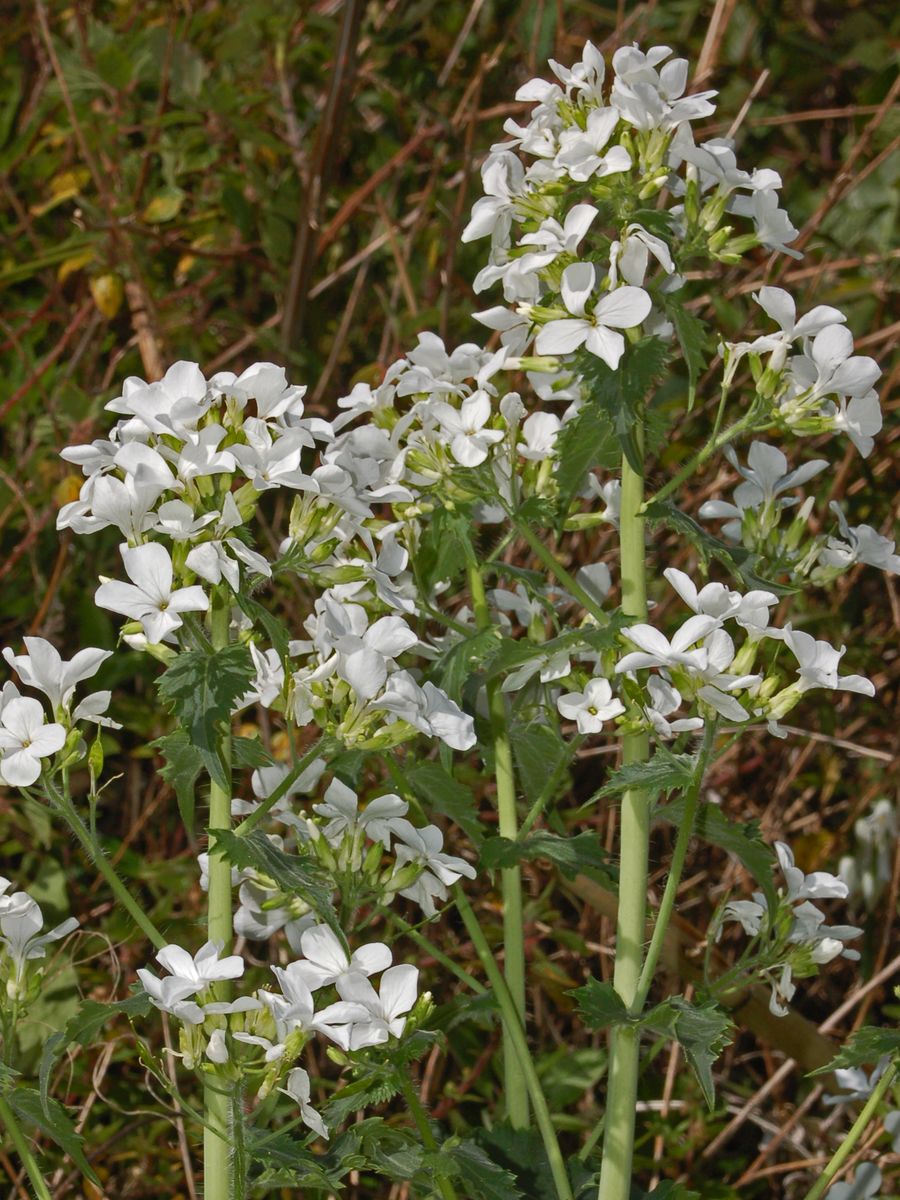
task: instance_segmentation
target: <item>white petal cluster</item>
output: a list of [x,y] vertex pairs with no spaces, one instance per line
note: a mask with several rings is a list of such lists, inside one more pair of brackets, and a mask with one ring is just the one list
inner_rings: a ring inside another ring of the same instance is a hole
[[771,988],[770,1009],[774,1015],[783,1016],[796,990],[792,977],[815,974],[818,968],[839,956],[853,960],[859,959],[859,953],[845,946],[846,942],[860,936],[863,931],[853,926],[830,926],[825,923],[825,916],[811,901],[847,897],[848,885],[838,877],[826,872],[805,873],[797,867],[790,847],[785,842],[776,842],[775,850],[785,881],[785,887],[779,890],[777,907],[773,912],[762,893],[756,892],[750,901],[731,901],[724,906],[721,922],[737,921],[749,936],[760,939],[765,946],[760,955],[768,961],[759,971]]
[[45,957],[48,945],[61,939],[77,928],[80,923],[73,916],[43,934],[44,918],[40,905],[24,890],[8,892],[13,885],[10,880],[0,876],[0,979],[4,982],[7,997],[21,1005],[29,1000],[28,972],[29,964]]

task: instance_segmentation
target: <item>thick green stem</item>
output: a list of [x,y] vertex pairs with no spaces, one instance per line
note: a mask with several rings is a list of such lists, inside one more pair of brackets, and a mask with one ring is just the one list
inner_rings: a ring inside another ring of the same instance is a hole
[[[498,828],[501,836],[514,841],[519,836],[514,769],[507,723],[506,706],[499,679],[486,685],[494,761],[498,814]],[[504,941],[504,975],[521,1024],[525,1023],[526,995],[522,884],[520,867],[516,865],[501,870]],[[510,1043],[510,1032],[504,1023],[503,1049],[505,1098],[508,1121],[515,1128],[526,1129],[529,1124],[528,1096],[518,1058]],[[476,622],[480,629],[490,628],[491,620],[482,577],[477,564],[473,560],[467,569]]]
[[0,1097],[0,1121],[6,1129],[38,1200],[52,1200],[51,1193],[46,1183],[28,1142],[9,1103],[4,1097]]
[[542,1090],[539,1077],[529,1051],[524,1028],[506,983],[475,915],[462,889],[457,884],[453,890],[458,910],[497,999],[513,1050],[517,1055],[552,1175],[557,1200],[573,1200],[571,1185],[548,1105]]
[[[438,1149],[438,1144],[432,1132],[426,1112],[412,1082],[405,1072],[402,1072],[402,1092],[421,1138],[425,1150],[434,1151]],[[439,1178],[436,1184],[443,1200],[457,1200],[457,1194],[451,1182],[445,1178]]]
[[118,901],[129,914],[137,925],[157,949],[164,947],[168,941],[147,915],[119,877],[96,839],[82,820],[69,796],[48,784],[46,788],[47,794],[57,807],[89,858],[107,883]]
[[888,1065],[858,1117],[817,1181],[807,1194],[804,1200],[820,1200],[843,1166],[867,1128],[883,1098],[894,1081],[898,1072],[898,1063],[894,1061]]
[[[649,845],[650,805],[645,791],[631,788],[623,794],[620,827],[620,873],[614,977],[614,988],[628,1009],[632,1010],[637,997],[643,957]],[[639,1034],[634,1028],[619,1025],[611,1036],[609,1080],[599,1195],[599,1200],[627,1200],[630,1192],[639,1065]],[[622,606],[625,615],[641,623],[647,616],[644,519],[642,515],[644,488],[643,472],[623,457],[620,523]],[[649,738],[644,732],[623,738],[623,763],[627,765],[646,761],[649,756]],[[643,444],[639,429],[636,443],[642,454]]]
[[[205,1126],[204,1131],[204,1200],[233,1200],[230,1134],[231,1114],[231,1095],[224,1080],[216,1079],[204,1087]],[[207,925],[209,940],[222,945],[222,956],[230,955],[233,942],[231,864],[221,855],[213,854],[209,858],[208,910]],[[230,601],[224,589],[213,593],[210,617],[213,655],[227,647],[229,641]],[[209,828],[227,830],[231,828],[231,788],[211,779]],[[220,736],[219,753],[226,777],[230,781],[231,755],[231,732],[229,728]],[[216,1000],[226,1001],[231,999],[231,985],[225,980],[215,985]]]

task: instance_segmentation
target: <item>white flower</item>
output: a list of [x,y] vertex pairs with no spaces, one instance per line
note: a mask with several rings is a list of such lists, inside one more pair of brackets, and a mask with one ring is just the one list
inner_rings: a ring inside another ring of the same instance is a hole
[[206,380],[196,363],[180,361],[171,366],[159,382],[149,384],[135,377],[126,378],[122,395],[105,405],[108,411],[130,415],[132,419],[126,423],[126,430],[133,436],[141,437],[141,430],[164,435],[174,432],[184,423],[194,424],[208,406],[208,389]]
[[795,866],[793,853],[787,844],[779,841],[775,843],[776,855],[787,885],[787,899],[792,902],[797,900],[833,898],[845,898],[849,895],[847,885],[836,876],[826,872],[814,872],[808,875]]
[[327,1128],[321,1116],[309,1103],[311,1092],[310,1078],[306,1070],[300,1067],[295,1067],[287,1074],[287,1087],[277,1089],[295,1100],[299,1106],[302,1119],[306,1125],[323,1138],[327,1138],[328,1134]]
[[333,845],[338,845],[346,832],[359,828],[374,842],[379,842],[389,851],[397,819],[405,816],[408,810],[408,804],[395,794],[385,794],[371,801],[362,813],[358,813],[358,799],[355,793],[335,778],[326,791],[324,797],[325,803],[313,806],[313,811],[318,815],[328,819],[329,823],[323,830],[323,836]]
[[586,312],[586,305],[592,294],[596,283],[596,271],[593,263],[582,262],[569,265],[563,273],[561,284],[562,301],[574,319],[554,320],[543,326],[537,337],[536,346],[538,354],[569,354],[583,346],[616,370],[625,348],[625,339],[615,329],[636,327],[647,317],[652,306],[649,295],[640,288],[625,286],[606,294],[596,303],[590,317]]
[[250,689],[237,703],[235,711],[239,711],[252,704],[257,703],[267,709],[282,695],[285,679],[284,666],[279,653],[274,647],[262,652],[252,641],[249,649],[255,672],[255,676]]
[[828,1189],[828,1200],[874,1200],[878,1195],[883,1183],[882,1171],[874,1162],[864,1162],[859,1164],[852,1179],[834,1184]]
[[338,991],[344,1001],[362,1007],[366,1012],[366,1018],[355,1020],[351,1029],[349,1049],[354,1050],[387,1042],[391,1036],[401,1037],[406,1024],[406,1015],[417,999],[418,969],[407,963],[387,969],[382,977],[378,994],[364,975],[348,975],[338,982]]
[[803,692],[816,688],[854,692],[874,697],[875,689],[871,681],[859,675],[838,676],[838,665],[847,648],[842,646],[838,651],[826,641],[817,640],[810,635],[795,629],[789,624],[784,627],[783,640],[795,656],[799,665],[797,687]]
[[221,1065],[229,1062],[229,1057],[225,1035],[225,1030],[221,1028],[217,1028],[212,1031],[209,1037],[205,1051],[206,1057],[212,1062]]
[[672,53],[669,47],[653,47],[645,54],[635,46],[619,48],[613,56],[613,67],[616,75],[609,99],[618,109],[623,117],[639,130],[673,129],[683,122],[694,120],[710,115],[716,109],[709,99],[716,95],[716,91],[707,91],[684,97],[688,79],[688,64],[686,59],[674,59],[657,71],[656,66]]
[[391,965],[392,955],[387,945],[380,943],[371,943],[361,947],[349,957],[331,928],[323,924],[305,930],[301,936],[301,946],[304,959],[292,964],[293,978],[302,980],[312,992],[333,983],[338,985],[347,975],[359,975],[366,976],[382,971]]
[[769,609],[778,603],[778,598],[772,593],[758,588],[743,595],[718,583],[709,583],[699,590],[686,574],[674,568],[668,568],[663,572],[666,579],[684,601],[695,613],[714,617],[720,620],[733,619],[740,625],[755,634],[761,634],[769,625]]
[[543,412],[535,412],[526,418],[522,426],[522,434],[524,441],[518,443],[517,449],[521,456],[530,461],[542,462],[554,457],[556,453],[556,438],[562,424],[555,415]]
[[566,130],[560,136],[560,149],[554,161],[554,166],[565,171],[574,181],[583,182],[593,177],[600,178],[630,170],[632,163],[628,152],[622,145],[614,145],[604,152],[620,118],[620,112],[614,107],[593,108],[588,114],[585,129],[576,126]]
[[802,485],[829,466],[828,460],[813,460],[789,471],[786,457],[778,448],[764,442],[754,441],[750,446],[746,466],[741,466],[732,447],[726,449],[726,457],[746,482],[739,485],[735,490],[735,500],[741,509],[752,509],[777,502],[782,508],[797,503],[796,497],[778,499],[787,490]]
[[668,276],[676,270],[668,246],[663,240],[649,233],[636,222],[627,226],[624,243],[614,242],[610,248],[610,274],[612,282],[616,284],[618,273],[629,284],[641,287],[644,283],[651,253]]
[[611,720],[625,711],[623,703],[617,698],[613,698],[609,681],[604,678],[595,678],[590,681],[582,692],[564,694],[557,699],[557,707],[563,717],[576,721],[578,732],[584,735],[601,732],[605,721]]
[[205,513],[197,516],[189,504],[178,498],[163,503],[156,512],[156,520],[152,528],[156,531],[162,533],[176,541],[188,541],[217,519],[217,513]]
[[869,456],[874,446],[874,436],[880,432],[883,422],[881,408],[876,391],[872,390],[862,396],[849,399],[841,396],[837,411],[830,413],[833,426],[835,430],[846,432],[851,441],[864,458]]
[[671,722],[667,719],[681,706],[682,698],[678,690],[660,677],[651,676],[646,684],[650,697],[650,703],[644,706],[643,711],[654,732],[660,737],[668,739],[682,732],[695,731],[703,728],[704,722],[702,718],[681,718]]
[[3,657],[17,672],[23,684],[43,692],[49,699],[54,712],[61,708],[68,708],[77,684],[95,675],[104,661],[110,657],[112,652],[94,648],[87,648],[80,651],[70,661],[63,661],[55,647],[43,638],[25,636],[24,641],[28,654],[15,655],[11,648],[4,648]]
[[[347,1003],[333,1004],[315,1014],[312,993],[299,968],[302,964],[295,962],[285,968],[272,967],[282,993],[278,995],[263,990],[259,992],[259,997],[269,1009],[275,1022],[279,1042],[273,1045],[253,1035],[238,1033],[234,1035],[237,1040],[266,1046],[266,1061],[274,1061],[284,1053],[284,1040],[292,1032],[298,1030],[308,1033],[320,1032],[345,1050],[349,1048],[352,1021],[366,1018],[367,1010],[360,1005]],[[351,978],[365,978],[355,972]]]
[[846,321],[846,317],[839,309],[824,305],[817,306],[798,320],[796,316],[796,306],[793,297],[784,289],[769,286],[762,288],[752,296],[768,316],[781,327],[781,335],[766,335],[753,343],[753,349],[771,349],[782,348],[802,337],[812,337],[827,326]]
[[491,446],[503,438],[502,431],[483,428],[491,416],[491,401],[487,393],[480,389],[464,399],[459,409],[445,402],[435,402],[431,410],[443,430],[451,439],[450,450],[457,462],[466,467],[475,467],[486,460]]
[[40,933],[44,923],[43,914],[39,904],[23,891],[6,898],[6,907],[0,909],[0,941],[13,962],[13,977],[17,982],[23,978],[27,961],[45,958],[47,945],[64,937],[78,927],[79,921],[71,916],[44,935]]
[[464,751],[472,748],[476,741],[473,718],[464,712],[444,692],[429,681],[420,687],[408,672],[400,671],[392,675],[388,686],[382,695],[370,702],[370,708],[386,710],[428,735],[436,737],[453,749]]
[[443,835],[435,825],[429,825],[418,829],[402,818],[395,823],[394,831],[398,840],[395,846],[396,868],[398,874],[406,863],[419,863],[424,869],[411,886],[400,890],[401,895],[417,903],[428,918],[435,915],[434,896],[444,901],[448,896],[447,888],[463,876],[474,879],[477,873],[474,867],[463,859],[442,853]]
[[802,254],[789,248],[786,243],[795,239],[799,232],[792,224],[786,211],[779,207],[778,194],[774,187],[757,189],[750,196],[734,196],[729,205],[729,210],[741,216],[752,218],[756,226],[757,236],[761,245],[772,250],[778,250],[796,259],[802,258]]
[[538,250],[524,257],[534,259],[541,259],[540,266],[547,265],[562,253],[573,254],[577,253],[578,246],[596,217],[599,210],[593,205],[582,203],[574,206],[567,214],[563,226],[554,218],[546,218],[535,232],[523,235],[519,240],[521,245],[536,246]]
[[180,613],[188,611],[207,611],[208,599],[200,586],[194,586],[173,590],[173,567],[171,558],[165,548],[156,542],[132,548],[124,545],[120,549],[125,569],[132,583],[128,584],[117,581],[104,581],[94,594],[97,605],[139,621],[150,644],[158,643],[182,625]]
[[45,714],[40,702],[33,698],[17,697],[4,704],[0,713],[0,778],[11,787],[29,786],[37,780],[42,770],[41,759],[54,755],[63,747],[66,739],[66,729],[58,723],[45,724]]
[[895,554],[895,541],[879,534],[870,526],[865,524],[850,528],[839,502],[832,501],[830,506],[837,516],[843,541],[832,536],[827,539],[826,548],[819,554],[819,562],[825,565],[845,569],[857,562],[877,567],[892,574],[900,572],[900,555]]
[[673,636],[671,642],[658,630],[647,624],[638,624],[623,630],[623,635],[637,647],[639,651],[626,654],[615,667],[617,673],[653,667],[681,666],[698,671],[704,670],[709,660],[705,648],[690,649],[719,626],[719,619],[704,615],[695,615],[687,620]]
[[469,222],[461,234],[461,241],[469,242],[491,234],[495,243],[507,244],[511,224],[514,198],[521,193],[524,179],[524,168],[516,155],[503,151],[489,156],[482,168],[482,178],[485,196],[475,202]]

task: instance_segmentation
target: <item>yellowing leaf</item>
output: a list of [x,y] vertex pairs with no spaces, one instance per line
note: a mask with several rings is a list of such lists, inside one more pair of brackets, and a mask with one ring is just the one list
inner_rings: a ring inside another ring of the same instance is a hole
[[183,282],[197,261],[196,256],[191,254],[184,254],[179,259],[176,265],[174,275],[176,282]]
[[57,275],[59,282],[62,283],[71,275],[91,263],[94,257],[93,249],[89,248],[63,261],[58,268]]
[[50,199],[30,206],[30,212],[36,216],[40,216],[62,203],[78,195],[90,178],[90,173],[87,168],[82,167],[59,173],[51,179],[49,185]]
[[105,274],[93,278],[90,282],[90,288],[95,303],[98,309],[105,317],[110,318],[114,317],[121,306],[123,298],[123,285],[121,280],[116,274]]
[[172,220],[180,211],[186,197],[181,188],[168,187],[163,189],[155,195],[144,209],[143,218],[146,222],[153,224],[163,223]]
[[78,499],[80,495],[80,491],[84,481],[83,477],[75,474],[67,474],[56,486],[53,493],[55,505],[61,507]]

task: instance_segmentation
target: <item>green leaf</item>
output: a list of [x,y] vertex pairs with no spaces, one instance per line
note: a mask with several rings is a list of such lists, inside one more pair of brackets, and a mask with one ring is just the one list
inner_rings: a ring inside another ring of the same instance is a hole
[[337,919],[332,902],[333,883],[318,863],[309,858],[287,853],[279,848],[259,829],[240,837],[228,830],[209,829],[210,852],[225,858],[230,864],[240,869],[251,869],[269,878],[284,892],[298,896],[306,903],[319,919],[329,925],[345,946],[345,936]]
[[495,629],[485,629],[456,643],[436,661],[434,673],[437,682],[454,701],[459,702],[463,688],[472,676],[491,662],[500,649],[501,641]]
[[491,1159],[485,1150],[473,1140],[467,1139],[460,1142],[448,1141],[432,1157],[435,1167],[463,1184],[463,1194],[470,1200],[523,1200],[523,1194],[519,1189],[512,1173]]
[[[557,1195],[552,1172],[540,1134],[536,1129],[515,1130],[506,1124],[496,1124],[490,1131],[481,1130],[476,1134],[477,1143],[486,1149],[492,1161],[507,1169],[515,1178],[516,1185],[528,1200],[544,1200]],[[585,1189],[592,1177],[592,1172],[576,1156],[570,1156],[566,1165],[574,1195],[580,1200],[588,1195]],[[596,1200],[596,1184],[590,1191],[591,1200]]]
[[177,717],[190,741],[198,750],[213,781],[223,788],[230,787],[229,780],[219,753],[218,740],[230,719],[233,704],[248,691],[255,674],[249,649],[242,645],[232,645],[210,654],[198,650],[181,653],[162,675],[159,685],[160,695]]
[[[743,823],[730,821],[718,806],[711,804],[702,804],[697,815],[695,826],[695,835],[708,843],[715,845],[735,856],[747,869],[759,884],[770,904],[774,904],[776,899],[773,873],[775,858],[773,851],[762,839],[757,822]],[[685,797],[679,797],[664,806],[655,808],[654,818],[666,821],[678,829],[684,817]]]
[[193,835],[195,810],[196,782],[203,769],[204,759],[200,751],[194,746],[185,730],[178,728],[150,743],[151,747],[159,752],[167,761],[158,773],[174,789],[181,819],[189,835]]
[[236,736],[232,737],[232,764],[234,768],[258,768],[271,766],[275,761],[258,737],[254,738]]
[[263,605],[243,592],[234,594],[234,600],[241,609],[254,623],[257,627],[262,629],[282,658],[287,658],[291,635],[286,626]]
[[715,537],[670,501],[651,501],[646,508],[647,519],[653,524],[664,524],[685,538],[698,554],[703,570],[707,570],[711,559],[718,560],[735,579],[749,589],[761,589],[770,591],[777,595],[791,595],[797,592],[798,588],[775,582],[756,573],[755,569],[760,557],[743,547],[730,545]]
[[546,830],[537,830],[529,833],[522,839],[513,840],[503,837],[493,837],[484,843],[481,850],[481,865],[490,869],[511,867],[522,861],[533,861],[540,858],[548,859],[556,864],[567,878],[575,878],[578,874],[588,872],[602,874],[605,880],[610,880],[610,863],[596,833],[589,831],[584,831],[576,835],[565,837]]
[[682,1184],[670,1180],[661,1182],[648,1193],[636,1185],[632,1185],[631,1192],[629,1200],[701,1200],[700,1193],[685,1188]]
[[580,1014],[588,1026],[593,1029],[605,1029],[622,1024],[632,1023],[634,1019],[629,1016],[625,1005],[611,983],[592,978],[585,985],[566,993],[576,1001]]
[[174,219],[180,211],[186,198],[186,193],[179,187],[164,187],[152,198],[143,210],[143,219],[149,224],[158,224],[167,222]]
[[893,1029],[871,1026],[864,1026],[851,1036],[847,1043],[830,1063],[810,1073],[814,1075],[829,1073],[837,1068],[857,1067],[877,1064],[878,1060],[887,1055],[891,1057],[900,1056],[900,1029]]
[[674,753],[660,744],[649,761],[624,765],[613,773],[610,779],[598,793],[599,797],[612,796],[633,788],[644,790],[656,796],[689,787],[693,781],[698,765],[697,756]]
[[354,1066],[354,1080],[336,1092],[324,1111],[324,1118],[329,1126],[338,1126],[358,1111],[387,1102],[402,1091],[403,1079],[400,1069],[387,1063],[372,1062]]
[[7,1094],[7,1101],[21,1120],[38,1128],[64,1151],[87,1179],[100,1187],[100,1180],[87,1160],[83,1151],[84,1139],[78,1134],[66,1109],[57,1101],[48,1097],[45,1105],[38,1090],[19,1086]]
[[618,441],[610,414],[593,401],[588,400],[573,419],[564,425],[556,440],[557,465],[555,475],[558,488],[557,512],[560,522],[568,515],[570,505],[582,488],[588,473],[593,467],[611,469],[617,465],[619,457]]
[[450,818],[465,832],[477,847],[483,841],[484,833],[474,795],[471,790],[452,777],[439,763],[428,761],[419,764],[404,774],[405,779],[422,802],[426,805],[429,812],[437,812]]
[[488,681],[517,669],[532,660],[548,658],[562,651],[567,651],[576,656],[581,651],[605,650],[615,645],[618,632],[628,622],[621,613],[611,613],[609,623],[601,629],[585,627],[573,630],[543,642],[538,642],[525,638],[505,638],[501,640],[494,636],[497,647],[496,653],[491,657],[487,673]]
[[705,349],[706,337],[706,324],[694,314],[688,310],[674,297],[670,297],[664,304],[665,310],[673,324],[687,370],[689,382],[688,411],[692,410],[695,401],[697,380],[706,363]]
[[652,335],[630,345],[615,372],[600,359],[588,352],[580,352],[576,357],[576,368],[585,381],[585,392],[593,403],[608,415],[623,452],[636,470],[643,470],[635,438],[636,424],[656,381],[662,373],[669,356],[669,350],[665,342]]
[[730,1043],[733,1024],[729,1016],[712,1001],[693,1003],[680,996],[668,999],[648,1012],[640,1021],[642,1027],[674,1039],[682,1046],[688,1063],[693,1069],[710,1110],[715,1106],[715,1090],[712,1075],[712,1066],[726,1045]]
[[569,760],[571,752],[569,747],[554,727],[542,722],[530,722],[526,724],[515,724],[509,732],[518,778],[527,799],[532,803],[542,796],[548,784]]

